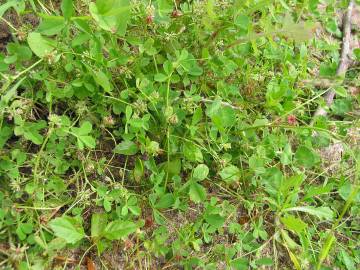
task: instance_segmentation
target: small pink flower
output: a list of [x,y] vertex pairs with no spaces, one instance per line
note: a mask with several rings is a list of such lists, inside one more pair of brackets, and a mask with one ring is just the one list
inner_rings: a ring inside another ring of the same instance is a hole
[[294,115],[290,115],[287,117],[287,121],[289,125],[295,125],[297,123],[296,116]]
[[152,15],[148,15],[146,18],[146,23],[148,24],[152,24],[154,19],[154,16]]
[[182,12],[178,10],[175,9],[175,11],[174,9],[171,15],[172,18],[176,18],[182,16]]

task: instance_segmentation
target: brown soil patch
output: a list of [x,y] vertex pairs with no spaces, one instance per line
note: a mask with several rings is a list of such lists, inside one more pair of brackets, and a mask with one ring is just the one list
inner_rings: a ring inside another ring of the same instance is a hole
[[0,52],[5,51],[7,43],[11,41],[12,37],[11,38],[11,33],[9,27],[4,22],[0,22]]

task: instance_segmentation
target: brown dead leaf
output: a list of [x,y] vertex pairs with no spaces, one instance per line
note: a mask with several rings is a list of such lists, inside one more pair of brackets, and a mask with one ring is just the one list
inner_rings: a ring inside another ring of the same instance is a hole
[[240,216],[238,222],[240,225],[243,225],[249,222],[250,221],[250,217],[247,215],[242,215],[244,216]]
[[96,270],[96,267],[94,263],[91,259],[90,257],[86,257],[86,260],[87,270]]
[[349,86],[351,87],[348,87],[348,90],[349,94],[355,97],[359,95],[360,95],[360,87],[353,86]]

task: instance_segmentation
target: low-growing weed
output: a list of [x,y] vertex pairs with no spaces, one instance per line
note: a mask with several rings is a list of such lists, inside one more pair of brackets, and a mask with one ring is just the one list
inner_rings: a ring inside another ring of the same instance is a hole
[[[339,62],[342,32],[340,16],[350,1],[290,0],[197,0],[191,1],[89,0],[5,0],[0,3],[0,266],[4,269],[172,269],[359,269],[360,194],[359,189],[359,91],[349,91],[360,87],[358,68],[355,64],[342,79],[335,76]],[[321,96],[330,88],[336,92],[336,101],[327,109],[328,115],[312,118],[317,107],[326,105]],[[359,60],[359,49],[353,49],[353,61]],[[316,82],[328,82],[324,90]],[[354,24],[353,36],[359,35]]]

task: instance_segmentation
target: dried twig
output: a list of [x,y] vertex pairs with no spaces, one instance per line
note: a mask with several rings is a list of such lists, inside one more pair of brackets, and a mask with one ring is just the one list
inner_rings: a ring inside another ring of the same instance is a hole
[[[340,61],[336,72],[336,76],[344,76],[348,68],[349,64],[349,57],[351,37],[351,19],[354,6],[354,1],[352,0],[349,3],[346,13],[343,20],[343,34],[341,54]],[[332,105],[335,95],[335,91],[331,89],[325,93],[324,98],[327,106],[329,107]],[[320,105],[314,114],[314,117],[319,116],[327,116],[327,111],[322,107]]]

